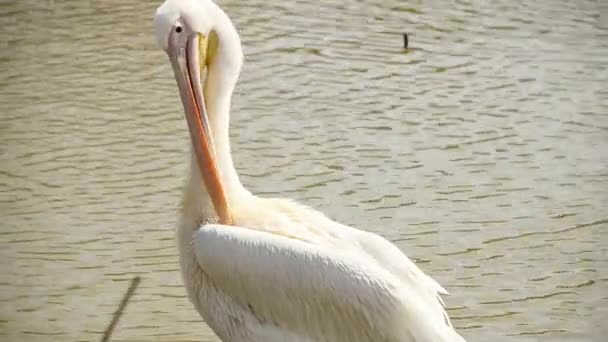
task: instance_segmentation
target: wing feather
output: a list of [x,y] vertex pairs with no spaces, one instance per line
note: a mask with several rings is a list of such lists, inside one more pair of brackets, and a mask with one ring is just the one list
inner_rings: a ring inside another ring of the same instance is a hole
[[[193,246],[199,266],[213,282],[215,286],[255,317],[255,322],[249,322],[252,330],[283,330],[293,335],[304,336],[314,341],[391,342],[422,341],[462,341],[461,337],[445,321],[445,311],[437,299],[439,292],[446,291],[419,269],[393,244],[374,234],[356,230],[362,253],[353,253],[352,249],[330,248],[288,237],[240,227],[209,224],[195,232]],[[263,329],[270,324],[272,329]]]
[[268,233],[231,226],[207,225],[195,232],[193,246],[199,265],[216,286],[245,308],[250,309],[260,324],[272,324],[293,333],[309,337],[316,341],[408,341],[402,330],[402,296],[398,280],[389,273],[373,264],[301,241]]
[[[403,286],[409,288],[424,304],[427,310],[427,314],[424,322],[420,322],[415,329],[420,330],[429,322],[428,329],[433,329],[447,341],[465,341],[453,328],[448,315],[445,310],[445,305],[440,295],[449,293],[437,282],[425,273],[402,252],[396,245],[376,234],[364,231],[359,231],[357,238],[362,249],[371,257],[386,269],[400,279]],[[426,331],[420,331],[414,335],[424,335]]]

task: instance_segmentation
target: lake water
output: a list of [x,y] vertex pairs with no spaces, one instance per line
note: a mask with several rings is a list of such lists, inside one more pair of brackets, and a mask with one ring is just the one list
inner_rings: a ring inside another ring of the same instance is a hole
[[[600,341],[608,316],[608,2],[583,0],[421,1],[227,1],[220,2],[241,33],[247,61],[234,99],[231,132],[235,162],[245,185],[259,195],[290,197],[324,211],[333,219],[387,236],[453,294],[445,299],[454,324],[469,341]],[[9,0],[0,4],[0,100],[0,258],[0,341],[98,341],[134,275],[143,279],[113,335],[113,341],[216,341],[186,298],[179,273],[174,232],[189,159],[189,140],[172,72],[165,54],[156,47],[151,18],[160,1]],[[410,50],[403,50],[402,33],[409,33]]]

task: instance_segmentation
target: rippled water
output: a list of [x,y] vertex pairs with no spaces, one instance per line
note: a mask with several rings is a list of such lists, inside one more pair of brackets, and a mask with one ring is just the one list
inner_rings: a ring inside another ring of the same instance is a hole
[[[337,220],[382,234],[393,241],[453,294],[446,299],[454,323],[469,341],[598,340],[608,312],[608,146],[608,6],[603,1],[344,1],[225,1],[221,2],[241,32],[247,62],[234,100],[232,134],[235,161],[246,185],[258,194],[291,197],[323,210]],[[158,1],[85,1],[21,0],[0,3],[1,50],[0,185],[1,228],[0,339],[8,341],[98,341],[133,276],[142,276],[141,284],[118,326],[112,341],[216,341],[187,300],[179,277],[173,231],[188,162],[187,131],[168,60],[155,45],[151,18]],[[402,32],[410,33],[411,50],[402,50]]]

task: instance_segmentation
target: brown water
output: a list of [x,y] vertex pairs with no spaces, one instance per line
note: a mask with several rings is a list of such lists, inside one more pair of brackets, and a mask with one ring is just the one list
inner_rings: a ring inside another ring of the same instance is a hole
[[[246,63],[234,102],[232,132],[234,157],[245,184],[260,195],[292,197],[322,210],[337,220],[379,233],[393,241],[453,294],[446,299],[454,324],[470,341],[597,341],[608,317],[608,5],[602,1],[344,1],[225,1],[221,3],[238,27],[245,47]],[[98,341],[132,278],[138,274],[143,280],[113,336],[113,341],[216,341],[185,297],[179,274],[173,233],[189,156],[187,131],[167,57],[155,45],[151,18],[159,1],[10,0],[0,4],[1,113],[0,120],[0,244],[0,341]],[[410,33],[411,50],[402,50],[402,32]]]

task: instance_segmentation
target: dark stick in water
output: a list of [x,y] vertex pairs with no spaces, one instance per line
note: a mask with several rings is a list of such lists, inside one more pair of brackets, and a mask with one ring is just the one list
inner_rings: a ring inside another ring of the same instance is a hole
[[141,279],[138,275],[132,279],[131,283],[120,304],[117,310],[114,314],[112,320],[104,332],[101,342],[105,342],[109,341],[111,335],[120,317],[121,317],[128,302],[132,296]]

